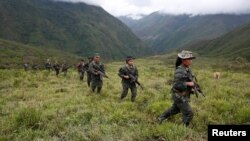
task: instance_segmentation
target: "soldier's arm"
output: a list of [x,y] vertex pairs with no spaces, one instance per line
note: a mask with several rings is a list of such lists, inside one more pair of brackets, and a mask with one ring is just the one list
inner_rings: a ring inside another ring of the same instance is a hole
[[89,72],[96,75],[96,73],[93,67],[93,66],[92,62],[90,65],[89,63]]
[[124,72],[123,68],[120,68],[118,74],[119,77],[124,78],[124,77],[126,74]]
[[187,72],[184,70],[180,68],[179,68],[175,71],[175,75],[174,80],[175,82],[184,83],[184,85],[191,87],[195,86],[194,85],[194,82],[190,81],[187,75]]
[[180,83],[187,86],[187,82],[186,84],[188,78],[187,78],[185,70],[184,70],[180,68],[178,68],[175,72],[174,77],[174,81],[176,84]]

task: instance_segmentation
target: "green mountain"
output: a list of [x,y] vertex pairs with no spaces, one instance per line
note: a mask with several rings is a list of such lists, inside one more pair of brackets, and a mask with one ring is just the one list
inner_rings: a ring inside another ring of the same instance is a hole
[[39,48],[21,44],[13,41],[9,41],[1,39],[0,40],[0,58],[1,56],[0,63],[0,68],[12,68],[21,67],[23,63],[25,63],[43,65],[48,58],[50,59],[53,64],[55,60],[56,62],[57,60],[60,64],[61,63],[65,60],[66,62],[71,64],[76,63],[77,60],[78,62],[79,57],[65,52],[52,49],[44,48]]
[[204,56],[216,56],[230,58],[234,58],[241,57],[246,58],[249,62],[250,60],[250,24],[248,24],[248,25],[238,28],[216,39],[207,41],[202,41],[191,45],[187,47],[185,47],[189,50],[195,51],[195,52],[199,53]]
[[185,15],[172,15],[160,14],[159,12],[155,12],[139,20],[138,20],[136,24],[128,24],[135,34],[151,46],[155,50],[159,53],[173,49],[179,48],[198,41],[204,40],[208,40],[216,38],[233,30],[234,29],[250,22],[250,15],[237,15],[227,14],[205,15],[199,15],[195,16]]
[[104,58],[113,59],[121,58],[127,55],[142,56],[153,52],[138,38],[134,35],[130,29],[117,19],[109,14],[100,7],[88,5],[83,3],[76,3],[62,2],[50,0],[2,0],[0,3],[0,38],[14,41],[35,46],[47,48],[54,48],[80,55],[91,55],[95,52],[99,52]]

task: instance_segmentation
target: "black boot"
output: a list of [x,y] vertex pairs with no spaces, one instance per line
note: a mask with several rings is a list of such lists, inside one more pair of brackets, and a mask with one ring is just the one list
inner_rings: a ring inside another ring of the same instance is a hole
[[159,124],[163,124],[161,123],[166,119],[168,119],[163,116],[160,116],[158,119]]
[[101,89],[103,88],[99,87],[97,89],[97,94],[100,94],[101,93]]
[[188,122],[184,123],[183,123],[185,127],[188,127],[190,123]]

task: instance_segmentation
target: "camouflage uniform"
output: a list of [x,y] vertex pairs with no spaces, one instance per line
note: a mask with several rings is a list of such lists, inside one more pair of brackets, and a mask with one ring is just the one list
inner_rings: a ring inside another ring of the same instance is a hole
[[83,80],[84,76],[84,70],[85,72],[84,67],[84,62],[80,62],[77,66],[80,77],[80,80]]
[[[183,66],[184,65],[181,65],[176,68],[174,76],[174,84],[172,90],[172,97],[174,102],[172,105],[172,107],[167,110],[160,116],[159,120],[162,122],[163,120],[168,118],[173,115],[177,114],[181,112],[183,115],[183,121],[184,125],[188,126],[193,117],[193,112],[189,104],[190,100],[190,95],[192,92],[192,87],[187,86],[186,83],[187,82],[191,82],[193,81],[193,77],[191,69]],[[179,87],[177,88],[176,86],[180,86],[180,85],[185,87],[180,89]],[[189,58],[193,58],[195,57],[191,57]]]
[[45,69],[49,71],[49,73],[52,67],[50,60],[51,59],[47,59],[47,62],[45,64]]
[[29,70],[28,69],[28,63],[24,63],[23,66],[25,71]]
[[62,65],[62,72],[64,72],[64,76],[68,75],[67,74],[67,73],[69,66],[68,67],[65,63],[63,64]]
[[84,67],[87,72],[87,83],[90,88],[91,78],[91,73],[89,71],[89,66],[92,61],[90,61],[84,65]]
[[138,78],[138,71],[136,66],[129,67],[129,65],[127,65],[123,66],[123,67],[119,69],[119,73],[118,74],[122,79],[122,84],[123,90],[121,95],[121,99],[125,98],[127,96],[129,88],[131,91],[131,101],[135,101],[135,99],[137,95],[137,90],[136,83],[132,81],[131,82],[131,78],[127,79],[124,78],[124,76],[128,75],[128,68],[130,72],[134,77]]
[[54,70],[55,68],[56,76],[58,76],[59,75],[60,67],[61,66],[57,63],[53,65]]
[[51,63],[49,62],[48,61],[45,65],[45,68],[50,72],[51,67]]
[[102,88],[103,83],[102,76],[99,74],[98,73],[99,69],[98,71],[98,67],[103,73],[105,73],[105,69],[103,64],[101,62],[97,63],[94,61],[92,61],[89,65],[89,70],[88,70],[91,75],[91,88],[94,93],[96,88],[97,88],[97,93],[100,93]]

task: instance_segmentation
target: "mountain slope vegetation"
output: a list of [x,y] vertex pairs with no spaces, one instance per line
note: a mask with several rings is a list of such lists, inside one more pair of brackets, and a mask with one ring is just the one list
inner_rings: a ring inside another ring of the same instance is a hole
[[192,50],[204,56],[217,56],[229,58],[242,57],[250,61],[250,24],[247,25],[239,28],[238,28],[231,32],[226,34],[223,36],[213,40],[199,42],[191,45],[187,47],[187,49]]
[[138,20],[136,24],[129,24],[130,28],[134,31],[135,34],[151,46],[155,50],[159,53],[163,53],[172,49],[180,48],[189,44],[205,40],[209,40],[217,38],[233,30],[238,27],[242,26],[250,22],[250,15],[217,14],[213,15],[198,15],[194,16],[188,15],[171,15],[163,14],[156,12],[139,20]]
[[109,14],[100,7],[89,5],[82,3],[73,3],[49,0],[5,0],[0,2],[0,38],[40,47],[59,49],[79,55],[84,55],[88,56],[93,54],[95,52],[99,52],[104,58],[113,59],[121,58],[128,55],[144,56],[153,52],[138,38],[134,35],[130,29],[117,19]]
[[29,63],[30,65],[34,64],[39,65],[44,64],[47,59],[50,59],[54,64],[54,61],[59,61],[61,64],[64,60],[68,63],[76,63],[76,61],[81,57],[72,54],[57,50],[54,49],[40,48],[35,47],[18,43],[16,42],[0,39],[0,58],[1,56],[0,63],[0,68],[21,68],[23,63]]

